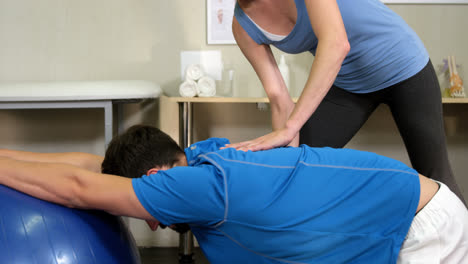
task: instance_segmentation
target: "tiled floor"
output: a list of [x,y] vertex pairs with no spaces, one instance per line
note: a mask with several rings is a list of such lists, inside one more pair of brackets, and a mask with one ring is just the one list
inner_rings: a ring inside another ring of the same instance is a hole
[[[178,256],[179,249],[177,248],[139,248],[142,264],[179,264],[179,254]],[[195,260],[194,264],[209,264],[199,247],[194,249],[194,255],[193,259]]]

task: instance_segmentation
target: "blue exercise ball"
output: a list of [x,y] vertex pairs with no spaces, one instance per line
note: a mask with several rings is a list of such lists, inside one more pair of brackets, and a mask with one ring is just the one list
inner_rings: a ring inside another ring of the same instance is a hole
[[0,263],[11,264],[105,264],[131,264],[140,263],[139,253],[133,237],[121,217],[114,216],[102,211],[73,209],[44,201],[14,190],[0,184]]

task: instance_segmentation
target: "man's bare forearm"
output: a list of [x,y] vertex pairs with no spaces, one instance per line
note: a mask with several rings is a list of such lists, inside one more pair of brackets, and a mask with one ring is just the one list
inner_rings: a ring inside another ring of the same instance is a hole
[[34,162],[24,161],[4,157],[0,157],[0,183],[38,198],[70,207],[81,207],[77,201],[79,200],[77,192],[79,186],[75,176],[84,169],[65,164],[57,163]]
[[0,149],[0,157],[6,157],[17,160],[23,161],[36,162],[59,163],[68,164],[72,165],[88,170],[99,173],[101,170],[101,164],[103,160],[102,156],[87,153],[77,152],[51,153],[43,153],[23,151],[4,149]]
[[103,210],[115,215],[123,215],[148,220],[155,220],[140,203],[134,192],[131,179],[113,175],[98,173],[68,164],[62,163],[34,162],[18,160],[0,156],[0,184],[4,185],[40,199],[74,208]]

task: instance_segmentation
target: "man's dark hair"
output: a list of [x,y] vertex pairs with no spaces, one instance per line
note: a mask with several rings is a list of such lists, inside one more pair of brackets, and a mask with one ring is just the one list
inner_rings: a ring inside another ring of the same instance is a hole
[[168,166],[172,166],[180,159],[184,152],[180,146],[168,135],[157,128],[146,125],[135,125],[130,128],[124,133],[113,138],[108,147],[102,165],[102,173],[111,174],[132,178],[140,177],[150,169],[155,167]]

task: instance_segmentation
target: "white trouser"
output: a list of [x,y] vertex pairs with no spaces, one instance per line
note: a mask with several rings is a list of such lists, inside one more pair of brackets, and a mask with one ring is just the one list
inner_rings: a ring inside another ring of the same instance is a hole
[[440,185],[440,189],[426,206],[417,213],[410,227],[409,231],[400,251],[397,263],[402,264],[433,264],[437,263],[452,264],[468,264],[468,211],[461,201],[445,184],[438,182]]

